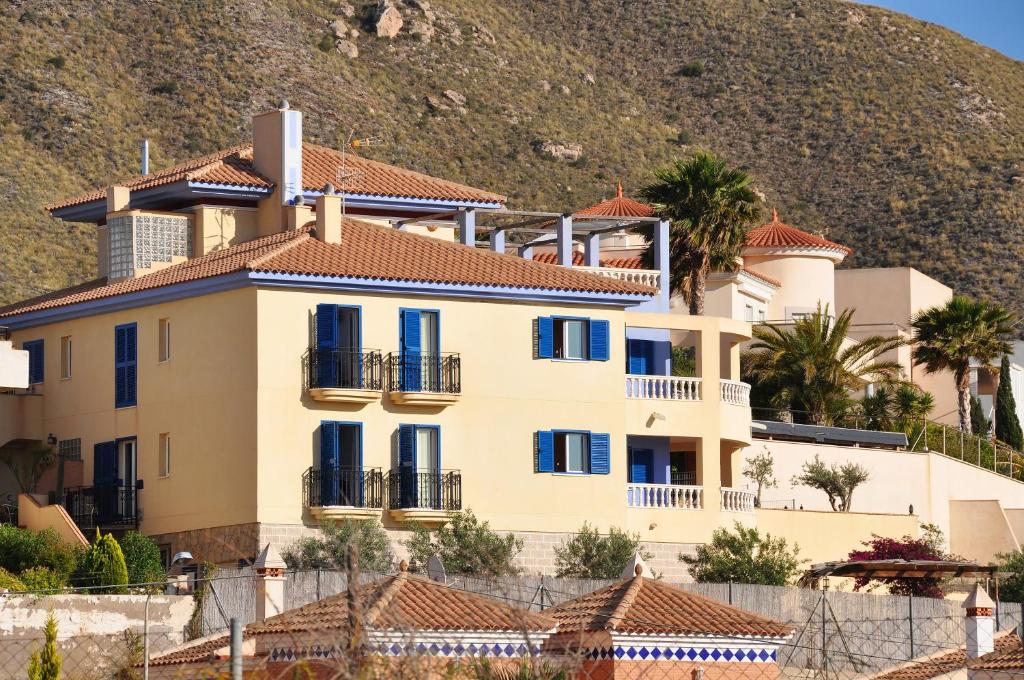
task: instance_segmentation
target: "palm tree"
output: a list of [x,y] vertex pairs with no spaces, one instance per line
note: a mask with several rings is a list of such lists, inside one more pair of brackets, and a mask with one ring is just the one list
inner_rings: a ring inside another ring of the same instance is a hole
[[809,412],[812,423],[830,425],[851,406],[851,393],[869,382],[891,382],[899,378],[900,367],[899,362],[876,360],[876,356],[903,345],[903,340],[894,337],[872,336],[858,342],[847,340],[854,310],[846,310],[834,319],[829,314],[829,305],[819,306],[815,312],[793,322],[792,326],[765,324],[753,327],[755,342],[743,356],[744,373],[757,383],[758,391],[769,394],[768,402],[775,408],[794,409]]
[[741,170],[728,168],[725,163],[708,152],[700,152],[688,161],[677,160],[671,165],[654,171],[656,181],[640,190],[639,196],[651,205],[655,212],[672,221],[670,240],[671,288],[687,295],[691,314],[703,314],[706,276],[712,267],[726,271],[734,271],[747,233],[760,215],[760,201],[751,187],[751,177]]
[[971,406],[970,379],[970,365],[972,358],[988,366],[998,357],[1013,350],[1005,338],[1013,332],[1014,316],[999,305],[987,301],[955,296],[945,304],[933,307],[918,313],[913,317],[914,339],[913,362],[923,366],[928,374],[948,369],[953,372],[958,396],[959,429],[971,434],[970,410]]

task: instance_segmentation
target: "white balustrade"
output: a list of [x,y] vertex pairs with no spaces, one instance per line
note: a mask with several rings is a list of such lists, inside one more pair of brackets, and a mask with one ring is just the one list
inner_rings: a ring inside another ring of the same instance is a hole
[[627,398],[636,399],[654,399],[688,401],[701,401],[701,378],[688,377],[635,375],[630,374],[625,376],[625,392]]
[[720,388],[721,400],[726,403],[740,406],[749,407],[750,403],[750,385],[743,382],[731,380],[720,380]]
[[723,511],[738,512],[753,512],[755,508],[755,494],[749,491],[724,487],[721,490],[721,507]]
[[581,266],[573,268],[583,271],[605,277],[646,286],[658,289],[660,286],[660,270],[655,270],[603,267],[596,267]]
[[697,510],[703,509],[704,505],[703,492],[704,487],[662,484],[627,484],[627,506],[638,508],[671,508]]

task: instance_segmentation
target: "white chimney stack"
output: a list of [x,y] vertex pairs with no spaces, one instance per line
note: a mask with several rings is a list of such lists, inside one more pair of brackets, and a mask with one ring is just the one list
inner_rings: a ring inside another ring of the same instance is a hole
[[302,193],[302,115],[300,111],[290,109],[288,101],[282,101],[278,108],[258,115],[253,118],[253,164],[258,171],[276,184],[276,191],[280,205],[290,205],[297,195]]
[[284,611],[284,593],[285,579],[284,572],[286,565],[277,550],[269,543],[261,552],[253,566],[257,576],[256,581],[256,622],[261,622]]
[[323,190],[323,194],[316,199],[316,237],[325,243],[340,244],[342,236],[341,196],[337,194],[333,185],[327,184]]
[[994,621],[993,614],[994,604],[981,584],[976,584],[975,588],[964,602],[963,606],[966,611],[966,654],[969,659],[974,659],[992,652],[994,648]]

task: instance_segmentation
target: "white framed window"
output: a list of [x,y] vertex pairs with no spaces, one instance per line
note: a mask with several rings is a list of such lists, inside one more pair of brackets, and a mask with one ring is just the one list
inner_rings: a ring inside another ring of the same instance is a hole
[[161,433],[159,436],[159,477],[168,477],[171,473],[171,437],[169,433]]
[[159,337],[158,362],[165,362],[169,360],[171,356],[171,323],[169,318],[163,318],[159,320]]
[[588,358],[587,348],[588,324],[587,319],[554,318],[554,358],[584,360]]
[[744,309],[744,320],[747,322],[754,322],[754,310],[753,305],[747,304]]
[[757,311],[758,317],[758,321],[763,322],[766,320],[766,313],[764,308],[759,308]]
[[70,379],[72,376],[72,336],[63,336],[61,339],[61,352],[60,356],[61,366],[61,379]]
[[554,434],[554,472],[585,474],[589,472],[589,436],[582,432],[556,432]]

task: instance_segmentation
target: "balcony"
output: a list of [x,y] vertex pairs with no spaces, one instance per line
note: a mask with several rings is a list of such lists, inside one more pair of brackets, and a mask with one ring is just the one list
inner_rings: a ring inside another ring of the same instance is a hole
[[139,525],[138,500],[138,489],[134,487],[111,485],[88,487],[77,487],[65,489],[63,503],[64,507],[83,533],[95,528],[106,529],[137,529]]
[[744,407],[750,407],[750,385],[743,382],[732,380],[720,380],[720,397],[722,402],[728,404]]
[[660,270],[655,270],[603,267],[576,266],[574,269],[604,277],[650,287],[656,289],[660,289]]
[[755,509],[755,502],[756,494],[750,491],[723,487],[721,490],[721,510],[729,512],[736,512],[753,513]]
[[658,484],[635,484],[629,483],[627,487],[627,506],[633,508],[671,508],[689,510],[700,510],[704,508],[704,494],[702,486],[690,485]]
[[700,401],[702,397],[702,382],[700,378],[688,377],[645,375],[629,375],[625,375],[625,396],[630,399],[649,399],[679,401]]
[[384,476],[379,468],[363,469],[359,468],[315,469],[311,467],[302,476],[304,506],[308,508],[312,517],[322,520],[361,519],[378,517],[383,506]]
[[445,406],[459,400],[461,392],[461,361],[458,353],[424,354],[391,353],[384,359],[384,371],[390,398],[395,404],[414,405]]
[[443,470],[435,472],[413,472],[405,468],[388,472],[384,482],[387,489],[389,514],[395,521],[438,525],[447,522],[453,513],[462,509],[461,486],[461,470]]
[[355,403],[368,403],[380,399],[383,382],[383,364],[381,353],[375,350],[364,352],[349,350],[320,350],[310,347],[303,356],[303,371],[306,382],[306,389],[314,400],[328,402]]

